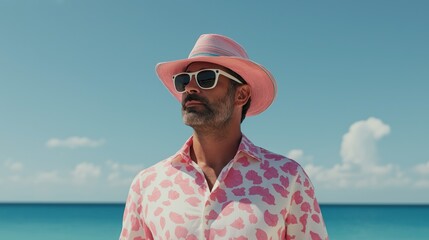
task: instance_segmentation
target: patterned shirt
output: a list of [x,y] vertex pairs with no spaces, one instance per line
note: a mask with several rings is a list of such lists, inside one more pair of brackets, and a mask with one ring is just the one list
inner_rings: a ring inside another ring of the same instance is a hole
[[278,155],[256,146],[243,135],[236,155],[222,170],[211,191],[209,188],[202,170],[190,157],[191,137],[177,153],[169,158],[155,165],[144,170],[137,175],[131,185],[124,212],[122,229],[120,240],[167,239],[185,239],[189,240],[206,239],[235,239],[239,240],[250,239],[292,239],[296,240],[309,239],[329,239],[318,202],[315,197],[314,189],[308,177],[301,166],[294,161],[283,156]]

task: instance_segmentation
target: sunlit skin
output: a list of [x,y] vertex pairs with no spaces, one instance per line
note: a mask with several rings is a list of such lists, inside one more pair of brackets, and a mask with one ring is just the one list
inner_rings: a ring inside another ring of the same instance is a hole
[[[200,132],[205,131],[210,131],[223,128],[224,126],[229,124],[232,118],[234,103],[235,90],[232,85],[228,83],[229,79],[219,79],[218,83],[227,83],[226,91],[218,96],[214,96],[210,100],[203,96],[202,94],[195,91],[191,91],[187,94],[183,96],[182,103],[182,114],[184,123],[192,127]],[[193,89],[193,86],[188,87]],[[209,93],[214,92],[210,90]]]
[[[242,106],[246,103],[249,98],[251,93],[249,85],[240,85],[234,90],[229,87],[231,80],[226,77],[221,75],[215,88],[207,90],[199,88],[194,78],[190,82],[185,88],[185,91],[182,96],[182,114],[184,123],[190,126],[194,129],[193,136],[193,145],[191,148],[191,158],[200,166],[204,173],[208,184],[211,189],[224,166],[235,156],[242,136],[240,124]],[[223,70],[227,69],[215,64],[201,62],[197,62],[189,65],[186,71],[191,72],[209,68],[217,68]],[[185,101],[189,95],[195,96],[196,100]]]

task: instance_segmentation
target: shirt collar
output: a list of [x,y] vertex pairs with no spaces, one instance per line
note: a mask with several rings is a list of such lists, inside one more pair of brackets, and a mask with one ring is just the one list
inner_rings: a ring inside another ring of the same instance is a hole
[[[243,133],[238,149],[237,154],[241,152],[251,157],[256,160],[261,161],[261,155],[259,147],[255,146]],[[190,150],[193,143],[193,138],[192,136],[188,138],[188,139],[178,152],[171,157],[171,161],[177,162],[180,161],[187,163],[191,163],[192,159],[190,155]]]

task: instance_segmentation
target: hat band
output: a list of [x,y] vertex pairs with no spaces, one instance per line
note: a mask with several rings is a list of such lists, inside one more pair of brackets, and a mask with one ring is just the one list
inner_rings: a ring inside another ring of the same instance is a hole
[[188,57],[191,58],[199,56],[220,56],[219,54],[204,52],[200,53],[197,53],[190,56]]

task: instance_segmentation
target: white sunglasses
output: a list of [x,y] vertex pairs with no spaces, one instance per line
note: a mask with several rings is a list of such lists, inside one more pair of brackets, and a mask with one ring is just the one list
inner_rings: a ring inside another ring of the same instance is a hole
[[198,86],[202,89],[213,89],[217,84],[219,77],[219,75],[223,75],[236,82],[240,84],[244,84],[240,80],[228,73],[222,70],[218,69],[204,69],[199,71],[188,73],[190,72],[183,72],[173,75],[173,80],[177,93],[181,93],[185,92],[185,88],[187,84],[189,84],[193,76],[195,76],[196,82]]

